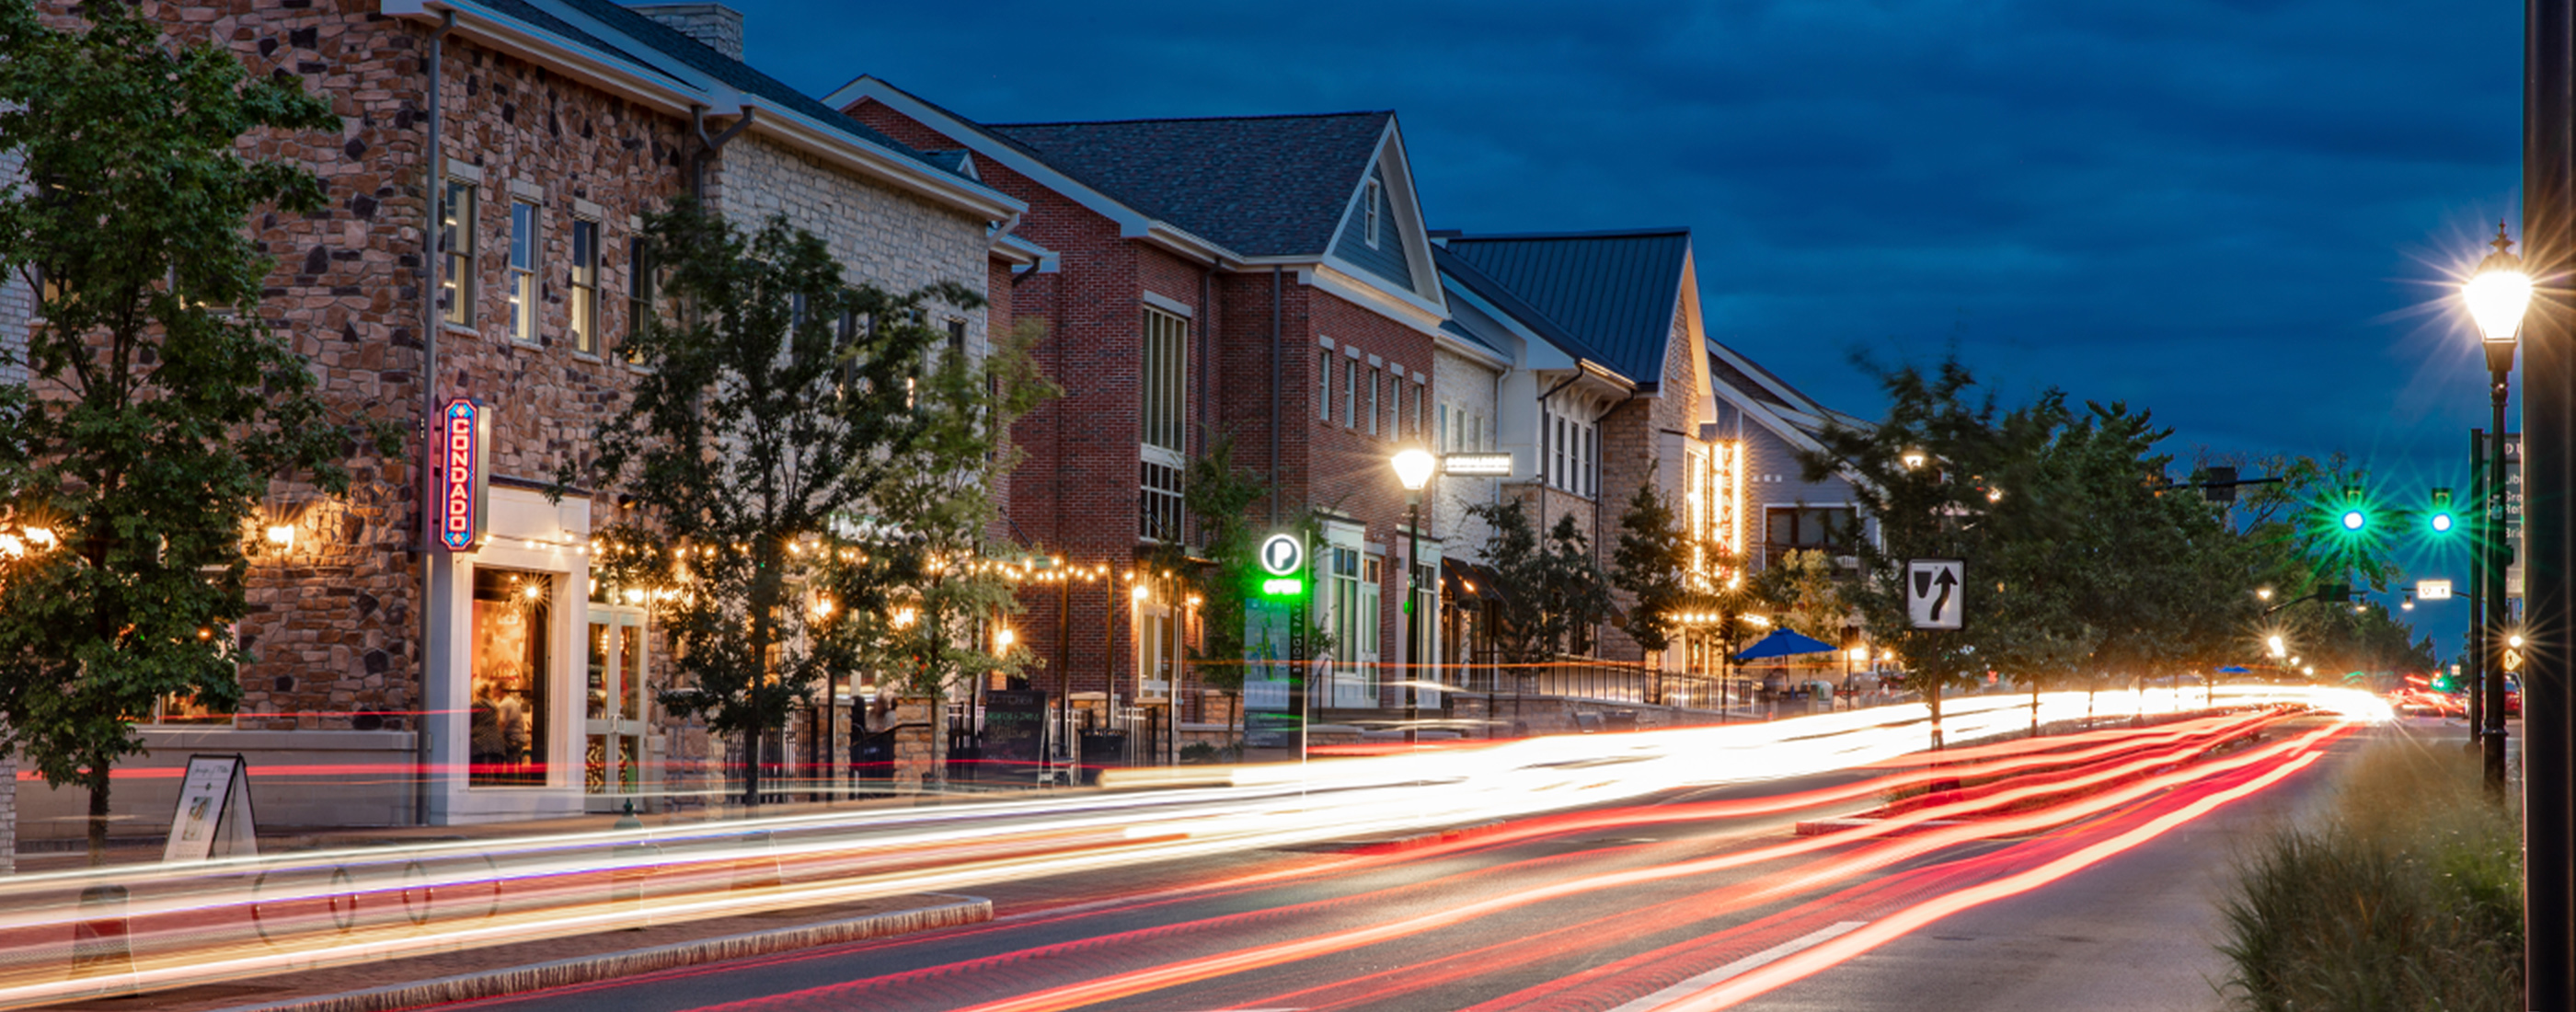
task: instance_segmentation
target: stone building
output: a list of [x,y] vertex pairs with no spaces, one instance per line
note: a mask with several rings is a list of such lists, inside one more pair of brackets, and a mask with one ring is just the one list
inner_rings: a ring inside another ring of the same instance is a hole
[[[180,39],[227,43],[254,74],[299,74],[344,120],[338,135],[259,138],[253,148],[320,174],[330,193],[326,211],[249,223],[277,266],[270,282],[269,317],[313,363],[333,410],[448,435],[455,403],[468,401],[478,435],[479,522],[459,551],[430,538],[419,507],[444,465],[424,469],[418,441],[393,458],[352,460],[357,486],[344,498],[278,484],[255,555],[251,613],[236,631],[250,656],[239,713],[217,713],[174,699],[141,730],[153,753],[120,776],[115,801],[129,828],[167,823],[171,781],[148,772],[206,750],[249,754],[260,820],[297,826],[450,823],[569,814],[713,789],[705,732],[663,715],[653,698],[668,676],[637,598],[590,580],[589,534],[617,504],[616,488],[549,501],[543,491],[561,465],[584,463],[594,427],[612,414],[636,373],[617,346],[655,296],[639,237],[642,215],[693,189],[738,223],[776,213],[826,239],[850,279],[901,291],[940,280],[978,285],[1036,254],[1006,237],[1025,207],[945,160],[859,124],[742,62],[740,16],[715,4],[624,7],[601,0],[349,0],[324,4],[228,2],[148,5]],[[34,788],[25,799],[26,833],[72,835],[80,797]],[[979,354],[987,339],[985,308],[958,305],[937,311],[957,347]]]

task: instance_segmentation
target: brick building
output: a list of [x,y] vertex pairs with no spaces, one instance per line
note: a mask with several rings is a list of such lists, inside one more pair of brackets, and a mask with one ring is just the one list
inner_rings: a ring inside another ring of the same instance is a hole
[[[1043,688],[1069,687],[1079,701],[1163,700],[1190,633],[1184,607],[1136,563],[1158,544],[1197,539],[1180,501],[1182,472],[1220,436],[1232,438],[1236,462],[1272,478],[1274,494],[1255,509],[1281,523],[1310,511],[1322,520],[1314,608],[1339,645],[1328,674],[1315,680],[1316,707],[1363,712],[1401,704],[1389,681],[1403,658],[1404,494],[1388,462],[1398,446],[1432,442],[1431,385],[1439,348],[1455,344],[1396,118],[1392,113],[1026,124],[977,123],[872,77],[860,77],[825,100],[915,148],[966,151],[980,179],[1030,205],[1019,232],[1058,256],[1054,270],[1029,267],[1006,281],[1016,319],[1043,321],[1048,333],[1037,354],[1068,394],[1023,421],[1014,436],[1031,455],[1016,476],[1011,515],[1016,534],[1074,567],[1109,567],[1116,580],[1028,594],[1022,631],[1049,667],[1037,675]],[[1436,561],[1448,540],[1425,520],[1423,600],[1437,600]],[[1180,720],[1220,720],[1184,679]]]
[[[628,8],[600,0],[367,0],[285,5],[236,1],[151,7],[179,39],[225,42],[255,74],[294,73],[330,100],[345,124],[337,136],[258,139],[258,154],[303,164],[329,187],[326,211],[250,223],[276,265],[267,311],[323,378],[322,396],[338,413],[413,423],[458,398],[474,401],[486,421],[480,539],[463,552],[426,544],[417,507],[428,484],[416,443],[394,458],[352,460],[357,487],[338,499],[281,483],[265,508],[275,533],[255,553],[240,712],[213,714],[176,699],[142,731],[154,754],[135,766],[169,766],[200,750],[250,754],[258,816],[269,824],[372,825],[521,818],[612,809],[622,793],[653,797],[699,789],[711,746],[703,731],[663,716],[653,697],[667,676],[637,598],[589,579],[589,536],[617,489],[549,501],[542,490],[561,465],[583,463],[592,429],[613,412],[636,372],[616,351],[639,311],[655,304],[637,240],[642,215],[695,188],[738,223],[777,213],[826,239],[848,278],[899,291],[942,280],[981,284],[1038,253],[1005,237],[1024,204],[974,180],[956,161],[901,145],[742,63],[739,14],[710,3]],[[141,828],[167,819],[171,781],[146,776],[118,783],[117,808]],[[77,791],[24,794],[27,833],[76,834]],[[982,307],[939,309],[958,346],[979,354],[988,335]]]

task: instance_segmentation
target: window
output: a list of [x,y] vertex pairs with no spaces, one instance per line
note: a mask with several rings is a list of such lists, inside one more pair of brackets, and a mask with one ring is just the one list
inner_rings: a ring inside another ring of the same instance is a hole
[[537,205],[515,199],[511,204],[508,288],[512,337],[518,341],[537,341],[537,295],[535,279]]
[[472,645],[469,663],[468,786],[541,786],[548,783],[552,579],[548,575],[476,566],[472,578]]
[[1372,435],[1378,435],[1380,431],[1381,392],[1383,376],[1383,370],[1374,367],[1369,370],[1367,432]]
[[595,354],[598,350],[596,327],[598,315],[598,222],[576,219],[573,223],[569,288],[571,297],[569,331],[574,351]]
[[1181,454],[1185,453],[1187,321],[1174,314],[1150,307],[1143,310],[1143,362],[1141,370],[1141,438],[1144,445]]
[[475,184],[450,180],[447,185],[445,198],[442,202],[440,246],[443,253],[443,271],[440,283],[441,317],[445,322],[470,326],[474,292],[474,277],[476,190]]
[[1427,397],[1427,386],[1418,382],[1413,385],[1413,404],[1414,410],[1413,429],[1416,439],[1425,438],[1429,433],[1426,416],[1425,402]]
[[946,323],[947,341],[948,349],[953,353],[962,353],[966,350],[967,334],[967,321],[961,318],[951,318]]
[[1380,187],[1377,180],[1371,179],[1365,184],[1363,197],[1364,205],[1363,209],[1366,245],[1373,249],[1380,245]]
[[1149,460],[1140,462],[1141,477],[1140,516],[1139,536],[1150,540],[1176,542],[1182,539],[1182,468]]
[[1444,403],[1438,406],[1436,413],[1436,444],[1442,453],[1453,452],[1455,448],[1450,442],[1451,433],[1450,422],[1450,406]]
[[629,304],[624,343],[629,361],[636,359],[633,346],[655,314],[656,269],[648,240],[640,236],[631,239],[629,246]]
[[1343,412],[1342,425],[1347,428],[1357,428],[1358,380],[1359,363],[1354,359],[1346,358],[1343,373],[1344,378],[1343,391]]
[[1766,557],[1775,559],[1783,552],[1793,549],[1826,550],[1838,555],[1848,554],[1856,513],[1851,507],[1770,507],[1765,510],[1765,537]]
[[1332,385],[1334,354],[1329,348],[1319,353],[1317,401],[1319,420],[1327,422],[1332,421]]

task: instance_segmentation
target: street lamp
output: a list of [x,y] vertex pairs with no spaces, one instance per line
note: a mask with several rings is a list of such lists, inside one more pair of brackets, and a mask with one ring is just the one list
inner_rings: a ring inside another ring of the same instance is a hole
[[1418,697],[1415,682],[1419,671],[1420,617],[1416,608],[1420,568],[1418,563],[1421,495],[1437,466],[1439,459],[1421,447],[1409,447],[1393,455],[1391,463],[1407,494],[1409,544],[1406,556],[1406,592],[1402,607],[1405,616],[1405,740],[1409,745],[1418,742]]
[[2504,224],[2500,221],[2492,249],[2462,288],[2462,297],[2479,329],[2491,378],[2490,389],[2492,411],[2480,535],[2475,551],[2481,600],[2477,650],[2481,662],[2483,727],[2473,729],[2480,742],[2485,781],[2491,791],[2502,792],[2505,782],[2505,734],[2501,669],[2495,646],[2507,608],[2504,549],[2506,528],[2503,505],[2506,477],[2504,465],[2509,380],[2522,323],[2533,296],[2533,283],[2520,258],[2513,254]]

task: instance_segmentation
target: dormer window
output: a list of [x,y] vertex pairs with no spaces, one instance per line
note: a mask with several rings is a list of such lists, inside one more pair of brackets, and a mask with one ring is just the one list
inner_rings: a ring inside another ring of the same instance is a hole
[[1372,179],[1365,184],[1363,199],[1364,203],[1365,241],[1370,248],[1377,248],[1380,244],[1380,188],[1378,180]]

